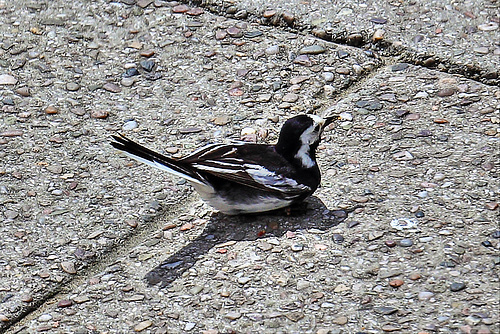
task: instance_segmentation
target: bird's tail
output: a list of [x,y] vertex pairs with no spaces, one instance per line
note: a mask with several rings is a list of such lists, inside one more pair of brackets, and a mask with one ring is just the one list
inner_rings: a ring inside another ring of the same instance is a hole
[[115,141],[109,142],[113,147],[121,151],[130,157],[136,160],[159,169],[163,170],[192,182],[200,184],[205,184],[199,175],[191,169],[186,166],[184,166],[175,159],[166,156],[151,150],[131,140],[121,134],[118,136],[113,134],[112,136]]

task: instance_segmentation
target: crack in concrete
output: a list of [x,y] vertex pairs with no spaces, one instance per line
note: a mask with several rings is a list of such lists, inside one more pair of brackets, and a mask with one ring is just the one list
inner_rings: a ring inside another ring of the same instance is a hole
[[247,9],[242,9],[227,1],[201,0],[181,1],[180,2],[189,5],[194,5],[207,9],[213,14],[224,17],[252,22],[267,26],[289,29],[297,33],[301,33],[310,34],[322,40],[338,44],[362,48],[368,51],[373,52],[375,57],[381,56],[394,58],[394,62],[405,62],[413,65],[431,69],[445,73],[461,75],[468,79],[490,86],[500,86],[500,71],[488,71],[473,64],[460,64],[453,61],[453,59],[443,59],[434,54],[419,54],[414,50],[400,46],[396,46],[393,42],[387,40],[383,40],[379,42],[372,42],[372,38],[367,31],[362,30],[355,32],[350,32],[343,28],[333,31],[328,32],[312,25],[303,22],[292,14],[285,11],[266,18],[261,14]]
[[[18,314],[11,319],[6,323],[6,327],[0,328],[0,333],[6,333],[10,329],[34,312],[43,306],[49,300],[58,295],[62,288],[62,285],[72,280],[69,277],[60,284],[55,284],[55,289],[48,289],[48,294],[42,298],[33,302],[33,304],[28,307],[24,309]],[[22,326],[11,333],[17,333],[26,328]]]
[[49,289],[47,294],[13,317],[9,322],[3,324],[6,326],[0,329],[0,334],[6,333],[9,329],[14,334],[26,329],[22,324],[23,321],[27,321],[36,316],[37,311],[41,311],[44,305],[55,303],[60,299],[60,296],[68,293],[94,275],[117,262],[117,259],[127,254],[129,250],[140,244],[150,237],[151,234],[159,230],[166,220],[171,220],[192,203],[197,200],[194,196],[194,191],[188,195],[180,197],[174,204],[168,204],[161,208],[153,217],[149,216],[147,220],[143,220],[142,228],[133,229],[121,242],[110,245],[103,249],[103,251],[94,258],[87,262],[84,267],[79,269],[78,274],[66,277],[61,283],[56,283],[54,289]]

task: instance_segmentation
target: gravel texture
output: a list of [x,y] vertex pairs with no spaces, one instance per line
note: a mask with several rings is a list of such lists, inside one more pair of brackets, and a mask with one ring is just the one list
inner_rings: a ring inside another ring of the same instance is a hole
[[[499,66],[494,36],[498,32],[489,2],[443,10],[440,21],[445,31],[461,31],[472,25],[489,24],[459,39],[445,52],[488,46],[488,53],[475,52],[467,59],[478,64],[480,75],[453,75],[400,62],[397,57],[383,58],[367,48],[331,43],[299,27],[317,19],[317,10],[296,14],[269,3],[252,6],[242,3],[199,6],[161,1],[86,2],[0,2],[0,332],[109,333],[139,332],[150,333],[267,333],[434,332],[499,333],[499,187],[498,180],[500,89],[484,74]],[[322,114],[341,113],[344,121],[328,128],[318,154],[324,182],[305,208],[288,216],[284,214],[226,218],[205,205],[186,183],[115,154],[108,143],[111,134],[120,132],[158,151],[180,156],[208,142],[240,140],[275,142],[281,124],[290,116],[305,112]],[[411,27],[412,22],[427,22],[423,5],[391,6],[392,11],[374,12],[355,9],[346,20],[362,30],[369,16],[372,27],[383,26],[393,41],[411,41],[405,32],[413,30],[426,37],[428,30]],[[451,68],[461,61],[461,54],[443,54],[442,65]],[[441,43],[420,44],[425,55],[440,51]],[[252,12],[272,19],[274,7],[283,22],[261,22]],[[411,14],[407,26],[396,20],[398,10]],[[417,60],[421,52],[409,44],[406,50]],[[452,14],[457,11],[469,17],[465,23]],[[246,16],[237,9],[247,6]]]
[[326,4],[322,1],[264,1],[260,0],[252,1],[241,0],[233,1],[205,0],[201,2],[213,10],[232,17],[244,16],[248,19],[266,24],[289,27],[313,34],[321,38],[345,44],[367,47],[377,52],[419,65],[451,73],[458,73],[482,82],[499,86],[500,76],[500,56],[499,29],[500,19],[497,0],[463,1],[444,1],[440,0],[405,2],[371,0],[356,4],[347,0],[331,2]]

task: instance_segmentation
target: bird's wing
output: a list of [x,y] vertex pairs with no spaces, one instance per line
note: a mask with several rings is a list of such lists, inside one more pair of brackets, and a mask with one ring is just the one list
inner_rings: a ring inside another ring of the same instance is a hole
[[214,144],[206,146],[179,160],[179,163],[190,165],[202,174],[204,172],[223,179],[235,182],[261,190],[271,192],[280,193],[289,198],[299,196],[312,190],[309,186],[298,183],[292,176],[294,172],[289,163],[274,150],[271,146],[260,145],[245,144]]

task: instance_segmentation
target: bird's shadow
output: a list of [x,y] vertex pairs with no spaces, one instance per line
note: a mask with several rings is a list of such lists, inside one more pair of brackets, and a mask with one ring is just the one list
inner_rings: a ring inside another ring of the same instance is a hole
[[291,211],[279,210],[275,212],[257,215],[229,216],[221,214],[213,214],[201,235],[184,247],[169,257],[145,276],[149,284],[154,285],[159,284],[163,287],[167,286],[174,281],[190,268],[205,254],[216,245],[231,241],[250,241],[272,237],[280,237],[288,231],[294,231],[316,229],[324,231],[344,221],[351,210],[328,210],[321,200],[314,196],[308,198],[302,207],[292,209]]

